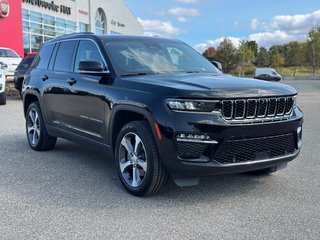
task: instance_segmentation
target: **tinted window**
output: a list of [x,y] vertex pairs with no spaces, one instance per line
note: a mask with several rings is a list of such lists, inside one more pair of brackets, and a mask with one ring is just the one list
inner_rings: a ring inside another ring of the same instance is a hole
[[103,66],[103,60],[99,51],[96,45],[91,41],[83,40],[85,41],[80,41],[80,42],[77,53],[75,64],[75,71],[79,70],[78,69],[79,63],[81,61],[97,61],[101,63]]
[[54,45],[55,44],[47,44],[49,45],[45,45],[41,48],[40,53],[39,53],[34,65],[35,68],[43,69],[47,69],[48,65],[51,55]]
[[18,67],[20,69],[28,69],[30,66],[34,58],[35,57],[25,57],[20,63]]
[[54,65],[54,70],[61,71],[71,72],[72,70],[72,63],[74,50],[77,42],[75,41],[68,41],[64,42],[61,42],[57,53]]

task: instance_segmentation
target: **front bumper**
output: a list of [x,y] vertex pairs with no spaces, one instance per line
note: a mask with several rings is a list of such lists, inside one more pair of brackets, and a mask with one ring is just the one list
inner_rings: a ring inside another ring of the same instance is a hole
[[[166,127],[160,123],[160,128],[163,136],[162,140],[158,142],[159,152],[163,163],[171,173],[192,176],[212,175],[244,172],[267,168],[291,161],[298,156],[301,146],[301,128],[303,121],[303,115],[299,108],[295,107],[291,118],[283,121],[234,125],[229,124],[221,120],[219,116],[170,112],[171,116],[166,120]],[[202,135],[205,136],[210,136],[211,143],[205,145],[198,142],[181,143],[177,141],[177,136],[181,136],[181,133]]]

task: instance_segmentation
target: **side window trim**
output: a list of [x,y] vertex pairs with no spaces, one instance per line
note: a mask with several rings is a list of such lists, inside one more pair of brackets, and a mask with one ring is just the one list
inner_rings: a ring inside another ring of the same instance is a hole
[[[72,68],[74,64],[75,61],[76,51],[78,47],[79,41],[78,39],[71,39],[69,40],[68,40],[57,42],[57,45],[59,45],[57,48],[56,52],[55,53],[54,61],[52,65],[52,70],[60,72],[60,70],[56,70],[54,69],[55,67],[57,57],[59,50],[60,47],[63,42],[75,42],[75,46],[73,51],[71,59],[72,59],[71,65],[71,69],[68,71],[66,72],[71,73],[73,73],[73,69]],[[63,70],[62,72],[64,72]]]
[[[41,53],[42,51],[39,52],[35,58],[31,63],[30,67],[33,68],[45,70],[47,70],[49,67],[52,55],[54,51],[54,47],[55,48],[54,46],[50,53],[49,60],[46,66],[42,67],[38,67],[41,56]],[[42,44],[41,49],[44,48],[49,48],[50,45],[54,45],[54,43],[48,43],[50,44],[43,45]]]
[[108,65],[107,65],[106,61],[101,52],[99,47],[96,42],[91,39],[80,39],[77,44],[75,53],[74,57],[73,66],[73,72],[77,72],[76,67],[76,60],[80,44],[82,43],[80,42],[84,42],[87,41],[92,42],[96,49],[99,54],[99,55],[102,60],[103,68],[106,69]]
[[48,68],[48,70],[53,70],[53,68],[57,54],[58,49],[59,49],[60,44],[59,42],[55,44],[51,57]]

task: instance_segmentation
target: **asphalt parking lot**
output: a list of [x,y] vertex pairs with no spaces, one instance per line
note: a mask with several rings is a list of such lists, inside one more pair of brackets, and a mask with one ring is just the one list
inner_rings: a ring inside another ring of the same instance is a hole
[[165,193],[145,198],[133,197],[124,190],[117,178],[112,161],[108,161],[104,155],[82,146],[59,139],[54,150],[46,152],[35,152],[29,148],[25,134],[21,100],[17,98],[9,98],[5,106],[0,107],[0,239],[309,239],[320,239],[320,129],[319,125],[320,113],[320,85],[318,81],[311,82],[301,81],[292,84],[300,90],[298,102],[305,114],[303,133],[304,146],[299,157],[289,164],[287,169],[268,176],[261,177],[242,174],[208,177],[202,178],[198,187],[180,188],[171,183]]

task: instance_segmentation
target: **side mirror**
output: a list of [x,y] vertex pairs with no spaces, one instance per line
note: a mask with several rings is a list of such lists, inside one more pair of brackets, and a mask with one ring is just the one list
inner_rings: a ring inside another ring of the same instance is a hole
[[220,62],[216,61],[211,61],[212,64],[222,72],[223,70],[222,64]]
[[102,73],[104,69],[103,65],[99,62],[97,61],[81,61],[79,62],[78,71],[81,73],[100,73],[98,72]]
[[7,69],[8,65],[2,62],[0,62],[0,69],[4,70]]

